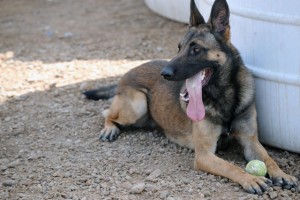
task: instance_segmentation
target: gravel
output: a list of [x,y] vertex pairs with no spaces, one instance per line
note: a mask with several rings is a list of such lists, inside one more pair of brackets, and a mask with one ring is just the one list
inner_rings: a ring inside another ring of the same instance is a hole
[[130,189],[130,193],[137,194],[138,194],[142,193],[145,189],[145,183],[139,183],[135,185]]
[[[110,101],[86,101],[81,92],[117,82],[120,76],[135,66],[152,59],[167,59],[176,54],[178,42],[187,29],[186,25],[170,21],[154,14],[139,0],[122,0],[118,1],[90,0],[85,1],[75,0],[29,0],[25,1],[11,0],[0,2],[0,128],[0,199],[126,199],[130,200],[141,199],[164,199],[168,200],[205,199],[300,199],[299,190],[286,190],[279,187],[270,188],[263,196],[247,194],[236,184],[225,178],[193,170],[194,152],[172,143],[158,131],[140,130],[129,130],[122,133],[117,141],[110,143],[100,142],[98,138],[103,122],[102,111],[109,106]],[[271,148],[267,148],[270,154],[287,173],[299,176],[300,156],[294,153]],[[219,156],[235,164],[244,168],[246,163],[243,159],[240,148],[236,147],[220,153]]]

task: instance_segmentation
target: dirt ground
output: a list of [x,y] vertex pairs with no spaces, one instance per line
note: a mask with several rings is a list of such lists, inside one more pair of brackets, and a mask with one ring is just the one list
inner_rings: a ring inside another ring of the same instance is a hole
[[[122,134],[118,140],[112,143],[99,142],[98,136],[104,122],[100,112],[109,105],[109,101],[88,101],[81,95],[82,91],[117,82],[120,76],[133,67],[150,59],[167,59],[176,54],[177,44],[187,29],[186,25],[170,21],[160,17],[149,11],[142,0],[25,0],[0,0],[0,199],[126,199],[130,200],[151,199],[183,200],[206,199],[300,199],[300,193],[294,189],[289,191],[278,187],[273,187],[262,196],[247,194],[236,184],[224,178],[193,170],[192,166],[194,153],[186,148],[182,148],[170,142],[161,133],[141,130],[137,131],[128,131]],[[271,155],[285,171],[299,177],[300,155],[290,152],[268,148]],[[234,148],[224,152],[219,152],[220,156],[241,167],[246,167],[240,149]]]

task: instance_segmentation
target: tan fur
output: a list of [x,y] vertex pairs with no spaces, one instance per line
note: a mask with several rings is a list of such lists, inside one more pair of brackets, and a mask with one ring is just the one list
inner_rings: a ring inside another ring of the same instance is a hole
[[145,94],[134,89],[130,87],[124,88],[122,93],[115,96],[113,100],[110,108],[106,118],[107,121],[112,121],[118,123],[118,124],[127,125],[135,124],[140,118],[147,114],[147,103]]
[[221,64],[219,65],[224,65],[226,61],[226,57],[225,53],[224,53],[219,50],[210,50],[209,49],[208,54],[207,56],[208,60],[214,61],[218,61],[217,62]]

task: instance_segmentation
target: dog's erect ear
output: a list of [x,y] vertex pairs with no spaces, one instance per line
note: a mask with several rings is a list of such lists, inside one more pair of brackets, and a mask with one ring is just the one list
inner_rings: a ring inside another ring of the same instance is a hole
[[203,16],[202,16],[197,8],[197,7],[194,0],[191,0],[190,5],[190,27],[194,26],[195,27],[201,24],[204,24],[205,22]]
[[226,41],[229,40],[230,36],[230,30],[229,19],[230,13],[228,5],[226,1],[227,0],[216,0],[213,5],[212,8],[209,21],[208,23],[210,23],[212,27],[212,31],[225,39]]

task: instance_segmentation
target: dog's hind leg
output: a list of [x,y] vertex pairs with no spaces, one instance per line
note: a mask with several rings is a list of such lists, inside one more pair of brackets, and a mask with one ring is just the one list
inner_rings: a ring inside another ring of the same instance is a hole
[[101,131],[99,139],[103,141],[112,141],[116,140],[120,133],[120,130],[117,125],[124,126],[128,126],[132,125],[137,126],[143,126],[147,122],[148,116],[148,110],[147,112],[148,107],[147,102],[146,91],[140,91],[128,86],[118,90],[121,91],[116,94],[109,109],[105,110],[103,114],[105,118],[105,122],[104,127]]

